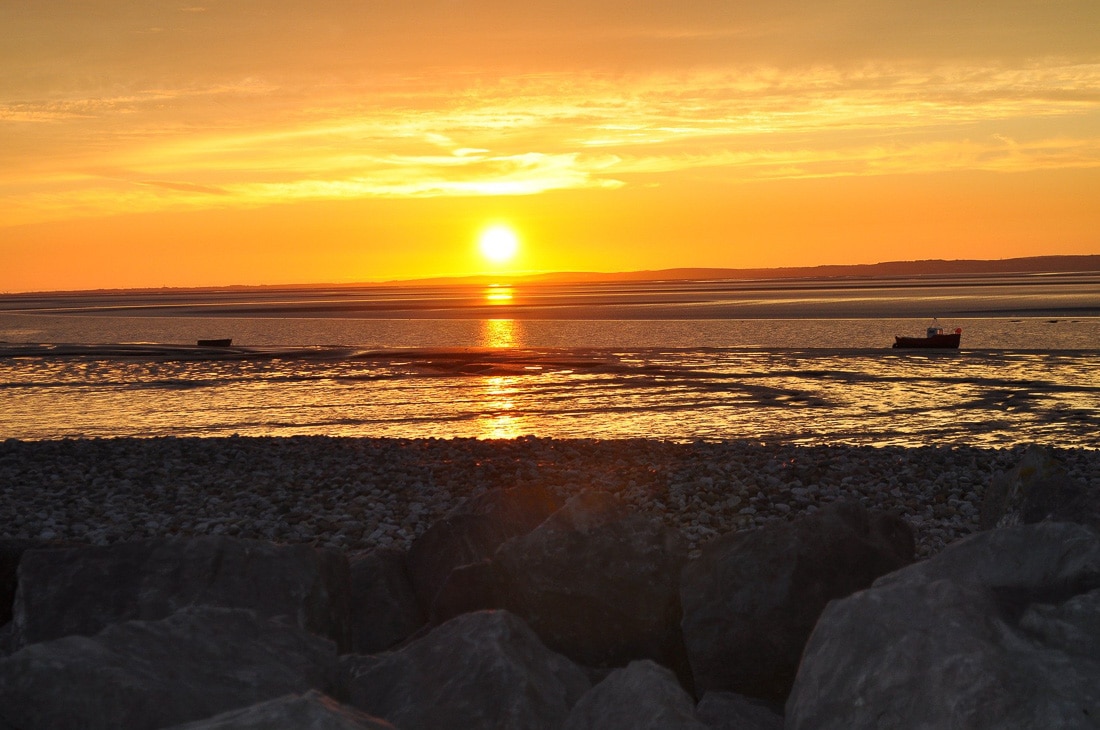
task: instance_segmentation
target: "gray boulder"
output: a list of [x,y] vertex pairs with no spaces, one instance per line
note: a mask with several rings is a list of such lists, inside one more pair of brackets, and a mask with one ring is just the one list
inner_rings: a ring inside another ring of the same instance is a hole
[[1086,526],[1064,523],[1043,523],[981,532],[953,545],[934,558],[884,577],[868,589],[828,605],[813,633],[785,708],[788,730],[879,727],[1066,728],[1097,727],[1100,722],[1100,535]]
[[713,691],[705,694],[696,707],[696,717],[712,730],[783,730],[784,718],[782,714],[766,703],[731,692]]
[[276,545],[268,542],[211,536],[207,537],[150,539],[103,546],[53,550],[30,550],[23,554],[19,569],[19,586],[13,608],[13,636],[17,647],[73,634],[93,635],[111,623],[135,619],[150,620],[163,619],[182,607],[201,605],[254,609],[263,616],[286,616],[297,626],[335,641],[342,651],[350,645],[348,606],[349,582],[347,558],[341,553],[299,545]]
[[434,523],[411,544],[407,558],[408,574],[424,613],[430,613],[435,598],[451,571],[460,566],[481,561],[491,557],[498,546],[508,539],[529,532],[556,510],[559,504],[549,491],[535,487],[517,487],[508,489],[495,489],[466,501],[456,507],[442,519]]
[[199,607],[183,610],[161,621],[127,621],[109,626],[94,637],[72,636],[31,645],[0,660],[0,722],[18,728],[151,730],[198,719],[287,694],[317,689],[328,693],[338,689],[339,663],[333,643],[295,628],[280,625],[245,610]]
[[315,690],[299,695],[289,695],[241,709],[229,711],[207,719],[175,726],[167,730],[394,730],[391,724],[350,707],[339,704],[331,698]]
[[33,549],[45,549],[63,547],[75,547],[75,543],[60,541],[52,541],[32,539],[0,539],[0,626],[3,626],[12,620],[12,608],[18,582],[18,568],[22,555],[27,551]]
[[706,726],[695,718],[693,700],[681,686],[671,671],[649,660],[638,660],[630,663],[627,667],[615,670],[583,696],[573,708],[565,722],[564,730],[706,730]]
[[396,550],[382,550],[351,557],[349,561],[351,590],[350,603],[351,651],[357,654],[371,654],[388,649],[415,633],[425,621],[407,574],[404,552]]
[[980,523],[982,529],[1048,521],[1078,522],[1100,528],[1100,495],[1091,494],[1087,486],[1071,477],[1059,462],[1055,452],[1039,445],[1031,445],[1013,469],[995,476],[986,490],[981,508]]
[[546,648],[520,619],[502,610],[464,614],[442,625],[399,650],[375,657],[346,656],[342,661],[347,675],[349,703],[375,716],[382,717],[403,730],[437,730],[477,728],[523,728],[533,730],[560,728],[574,703],[591,687],[584,672],[570,661]]
[[782,704],[790,690],[805,643],[827,602],[868,586],[877,578],[912,561],[915,543],[910,529],[898,516],[869,513],[857,504],[835,504],[818,514],[792,522],[771,525],[752,531],[729,534],[705,546],[700,557],[684,566],[680,590],[683,608],[682,630],[698,694],[722,689]]
[[503,578],[506,608],[523,618],[549,647],[581,664],[598,667],[617,667],[645,657],[676,668],[684,661],[679,629],[680,605],[678,592],[679,574],[686,557],[686,546],[680,534],[667,528],[657,518],[631,512],[612,495],[601,493],[579,494],[529,534],[509,540],[499,548],[492,561]]

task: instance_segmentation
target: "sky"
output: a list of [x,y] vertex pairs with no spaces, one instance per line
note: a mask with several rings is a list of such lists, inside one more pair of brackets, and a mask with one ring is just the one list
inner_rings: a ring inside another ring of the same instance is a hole
[[[179,0],[9,0],[0,11],[0,291],[371,281],[487,273],[644,270],[681,267],[782,267],[920,260],[1100,253],[1100,9],[1097,0],[768,0],[623,1],[619,0]],[[515,258],[497,263],[479,254],[478,237],[490,226],[508,226],[520,242]]]

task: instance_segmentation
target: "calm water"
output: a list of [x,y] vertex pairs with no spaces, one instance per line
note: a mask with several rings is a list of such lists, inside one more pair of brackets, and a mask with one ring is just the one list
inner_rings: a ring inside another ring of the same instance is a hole
[[[363,436],[507,438],[517,436],[745,439],[807,443],[1012,445],[1031,442],[1100,449],[1100,276],[817,282],[674,282],[536,287],[393,287],[0,298],[0,388],[0,437],[38,439],[81,436],[326,434]],[[890,350],[894,334],[920,334],[934,314],[948,329],[963,328],[963,347],[955,353]],[[233,337],[230,351],[198,350],[196,339]]]

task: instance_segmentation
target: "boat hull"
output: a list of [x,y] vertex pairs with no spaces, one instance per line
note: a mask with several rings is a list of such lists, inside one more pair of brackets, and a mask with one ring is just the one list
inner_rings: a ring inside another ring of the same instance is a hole
[[232,338],[227,338],[225,339],[201,339],[197,341],[197,346],[214,347],[230,347],[232,343]]
[[961,334],[957,333],[951,334],[941,334],[923,338],[896,336],[893,346],[895,348],[945,349],[956,349],[960,346]]

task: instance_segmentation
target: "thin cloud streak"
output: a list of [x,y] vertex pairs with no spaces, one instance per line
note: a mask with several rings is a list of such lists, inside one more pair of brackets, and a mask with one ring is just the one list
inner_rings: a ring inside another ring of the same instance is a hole
[[[193,192],[217,192],[216,206],[247,206],[306,198],[470,196],[528,194],[564,189],[610,189],[632,184],[632,176],[645,175],[649,185],[683,170],[726,167],[731,181],[816,176],[910,174],[963,169],[1009,172],[1100,165],[1100,63],[1025,68],[953,67],[924,71],[904,66],[869,66],[853,71],[819,67],[790,73],[771,68],[699,72],[688,76],[653,75],[631,79],[545,74],[473,84],[457,92],[445,82],[376,96],[369,107],[347,89],[303,108],[292,103],[297,93],[256,79],[206,88],[160,89],[113,98],[5,104],[0,113],[18,138],[44,126],[74,130],[47,161],[35,157],[32,144],[3,154],[9,173],[0,173],[0,194],[14,204],[0,223],[13,224],[83,214],[101,204],[101,213],[194,206]],[[119,191],[97,174],[72,174],[99,167],[123,169],[130,184],[153,184],[159,191]],[[161,106],[184,99],[196,121],[164,121]],[[1078,120],[1079,138],[1046,128],[1043,119]],[[204,128],[203,118],[217,118],[219,126]],[[1020,128],[1026,135],[1008,134],[1003,127]]]

